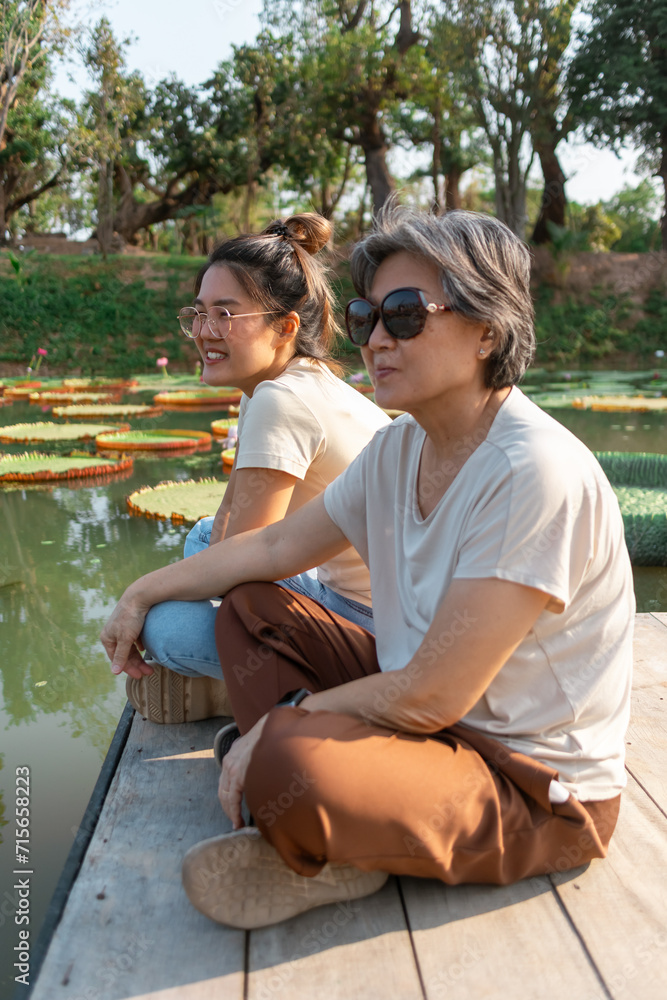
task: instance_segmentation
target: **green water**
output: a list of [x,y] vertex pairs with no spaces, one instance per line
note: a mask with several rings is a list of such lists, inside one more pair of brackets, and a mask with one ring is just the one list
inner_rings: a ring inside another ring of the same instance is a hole
[[[180,558],[187,527],[129,516],[124,498],[136,488],[165,480],[220,475],[220,445],[214,444],[212,453],[192,457],[136,458],[133,473],[122,480],[92,485],[0,490],[0,673],[2,677],[0,786],[6,821],[13,817],[16,767],[29,767],[31,776],[30,919],[31,943],[35,942],[49,900],[71,846],[125,701],[124,678],[113,677],[97,636],[123,589],[141,574]],[[596,413],[559,409],[553,414],[594,450],[667,452],[667,415]],[[13,994],[13,949],[18,940],[14,917],[15,826],[12,820],[0,830],[5,842],[0,847],[0,998]],[[647,568],[634,571],[639,611],[667,611],[667,568]],[[132,422],[137,429],[175,428],[207,429],[219,413],[166,413],[162,418]],[[50,419],[39,407],[16,403],[0,410],[0,425]],[[49,450],[24,446],[0,446],[6,452]],[[57,449],[62,453],[72,450],[72,443]]]

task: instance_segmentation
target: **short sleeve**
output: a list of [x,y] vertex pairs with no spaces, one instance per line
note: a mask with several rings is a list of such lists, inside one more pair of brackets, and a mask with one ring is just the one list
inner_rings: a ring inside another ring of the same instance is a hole
[[561,612],[572,600],[595,553],[596,523],[604,499],[601,495],[601,483],[593,476],[569,476],[546,456],[537,462],[521,461],[515,466],[506,455],[496,455],[495,460],[503,467],[492,489],[478,497],[467,523],[460,545],[454,578],[499,578],[541,590],[553,597],[546,610]]
[[290,387],[271,381],[265,381],[257,387],[251,398],[243,400],[240,416],[236,468],[267,468],[286,472],[302,480],[324,445],[324,434],[318,418]]
[[324,505],[329,516],[368,565],[368,546],[366,492],[366,479],[369,456],[376,438],[372,440],[340,475],[327,486],[324,492]]

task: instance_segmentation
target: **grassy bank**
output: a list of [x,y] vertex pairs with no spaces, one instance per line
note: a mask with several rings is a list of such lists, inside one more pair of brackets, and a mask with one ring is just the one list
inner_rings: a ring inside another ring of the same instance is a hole
[[[44,374],[124,375],[154,371],[157,357],[168,356],[170,371],[192,371],[196,360],[195,349],[179,332],[176,316],[179,307],[191,301],[193,280],[203,258],[158,256],[118,256],[105,263],[98,258],[37,254],[21,259],[18,269],[12,265],[7,251],[0,252],[0,374],[22,373],[39,347],[48,351]],[[554,283],[541,278],[534,283],[539,364],[630,367],[651,365],[655,350],[667,350],[667,305],[664,285],[654,280],[644,288],[637,282],[625,293],[610,283],[595,285]],[[340,306],[355,293],[343,266],[336,289]]]

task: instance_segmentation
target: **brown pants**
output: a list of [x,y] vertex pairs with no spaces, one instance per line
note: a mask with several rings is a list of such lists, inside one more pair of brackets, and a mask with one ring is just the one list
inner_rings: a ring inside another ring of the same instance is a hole
[[618,816],[620,798],[583,804],[571,797],[565,804],[550,804],[547,790],[557,771],[467,727],[458,724],[428,738],[371,725],[358,718],[341,714],[272,707],[288,692],[301,688],[320,691],[378,671],[374,636],[311,600],[270,583],[237,586],[221,603],[216,622],[216,641],[232,705],[242,734],[267,712],[271,713],[253,753],[246,779],[246,800],[262,834],[297,873],[314,876],[327,861],[350,863],[361,869],[437,878],[447,883],[474,882],[510,883],[527,876],[562,871],[604,856]]

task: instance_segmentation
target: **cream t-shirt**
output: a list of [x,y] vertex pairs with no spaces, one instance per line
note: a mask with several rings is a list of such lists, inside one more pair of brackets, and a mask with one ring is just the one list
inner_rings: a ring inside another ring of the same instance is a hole
[[[577,438],[537,407],[515,386],[501,407],[485,440],[474,450],[434,510],[422,519],[416,499],[417,474],[426,432],[407,414],[385,429],[325,493],[326,510],[370,566],[379,663],[383,671],[406,667],[421,643],[453,579],[498,578],[540,589],[553,598],[534,626],[462,722],[554,767],[566,788],[580,800],[610,799],[624,786],[624,737],[629,717],[634,609],[632,576],[617,499],[594,456]],[[484,609],[473,605],[451,626],[454,634],[483,622]],[[429,655],[445,659],[453,636],[445,632]]]
[[[335,375],[322,363],[310,359],[296,358],[277,379],[260,382],[250,398],[244,394],[240,405],[236,469],[267,468],[286,472],[297,478],[288,513],[298,508],[323,491],[356,457],[369,442],[377,430],[391,422],[386,414],[377,406]],[[341,595],[371,606],[370,572],[355,549],[347,550],[318,567],[318,579]]]

